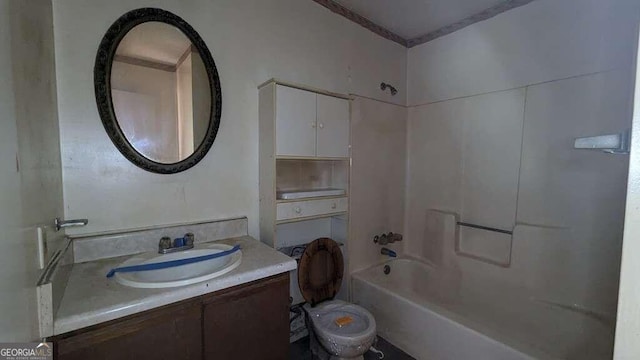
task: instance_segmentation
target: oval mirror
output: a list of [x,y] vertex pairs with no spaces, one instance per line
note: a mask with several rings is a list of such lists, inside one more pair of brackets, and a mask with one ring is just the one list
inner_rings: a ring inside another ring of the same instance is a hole
[[122,154],[137,166],[155,173],[176,173],[192,167],[204,157],[214,142],[219,127],[221,111],[221,94],[219,77],[212,57],[204,42],[193,28],[180,17],[161,9],[145,8],[131,11],[122,16],[109,28],[100,45],[96,59],[94,74],[97,105],[104,126],[110,138]]

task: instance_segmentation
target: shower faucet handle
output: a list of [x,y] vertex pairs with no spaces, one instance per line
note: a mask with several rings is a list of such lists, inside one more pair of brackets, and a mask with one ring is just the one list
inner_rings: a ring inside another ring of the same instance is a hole
[[391,243],[404,240],[403,239],[403,235],[398,233],[394,233],[390,232],[388,235],[389,238]]
[[386,235],[384,234],[380,236],[378,235],[374,236],[373,241],[376,244],[382,245],[386,245],[387,244],[386,239]]
[[380,245],[387,245],[390,241],[388,234],[382,233],[384,234],[379,235],[379,236],[377,235],[374,237],[373,242]]
[[403,237],[402,235],[397,233],[390,232],[385,234],[380,235],[376,235],[373,240],[374,243],[381,245],[385,245],[399,241],[402,241]]

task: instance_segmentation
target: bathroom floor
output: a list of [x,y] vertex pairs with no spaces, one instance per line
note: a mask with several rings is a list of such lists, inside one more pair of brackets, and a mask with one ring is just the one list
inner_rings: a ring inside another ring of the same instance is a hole
[[[384,353],[384,359],[387,360],[416,360],[415,359],[394,346],[379,336],[376,348]],[[290,345],[290,360],[314,360],[310,351],[309,338],[308,336],[295,342]],[[379,360],[379,356],[370,351],[364,354],[364,360]]]

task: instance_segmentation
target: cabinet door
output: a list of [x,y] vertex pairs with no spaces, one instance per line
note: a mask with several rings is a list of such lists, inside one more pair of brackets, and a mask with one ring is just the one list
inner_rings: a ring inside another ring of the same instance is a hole
[[278,85],[276,93],[276,155],[299,156],[311,157],[316,155],[316,95],[310,92]]
[[234,359],[251,360],[280,360],[289,358],[289,277],[286,273],[267,280],[254,283],[250,286],[220,294],[204,304],[203,319],[204,343],[204,360]]
[[316,153],[318,157],[349,157],[349,119],[350,115],[349,108],[349,102],[348,100],[317,94],[317,151]]
[[53,338],[55,355],[56,360],[84,360],[89,359],[112,360],[149,360],[164,359],[187,360],[202,360],[202,335],[201,314],[202,308],[200,302],[188,302],[178,305],[173,305],[132,316],[125,320],[115,320],[109,323],[101,324],[76,334],[72,333]]

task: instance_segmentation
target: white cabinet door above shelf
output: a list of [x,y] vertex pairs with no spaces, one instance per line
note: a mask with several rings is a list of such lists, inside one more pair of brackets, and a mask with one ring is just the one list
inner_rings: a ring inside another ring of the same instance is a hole
[[301,156],[312,157],[316,155],[316,94],[311,92],[296,89],[284,86],[278,85],[276,93],[276,155],[287,156]]
[[293,88],[277,84],[276,89],[275,126],[276,156],[287,157],[347,158],[349,154],[349,101],[345,99]]
[[321,157],[349,157],[349,102],[343,99],[317,94],[317,141],[316,156]]

